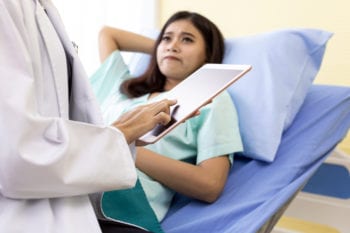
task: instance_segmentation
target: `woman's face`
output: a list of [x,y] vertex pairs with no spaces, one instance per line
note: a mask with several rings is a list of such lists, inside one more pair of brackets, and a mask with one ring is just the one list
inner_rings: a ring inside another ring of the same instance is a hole
[[160,43],[157,48],[157,63],[162,74],[166,76],[165,90],[169,90],[183,80],[195,70],[205,63],[206,59],[206,47],[204,39],[200,32],[196,29],[190,21],[186,20],[179,20],[170,24],[165,30]]

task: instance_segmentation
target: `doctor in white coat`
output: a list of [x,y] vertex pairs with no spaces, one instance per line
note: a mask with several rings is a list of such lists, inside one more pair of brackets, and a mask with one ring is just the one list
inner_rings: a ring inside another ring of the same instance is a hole
[[123,117],[112,126],[102,126],[99,110],[88,84],[86,75],[71,43],[65,33],[57,12],[49,0],[0,0],[0,233],[20,232],[39,233],[76,233],[101,232],[88,197],[89,193],[132,187],[137,179],[131,151],[133,141],[159,123],[166,124],[169,120],[169,106],[176,102],[165,100],[136,110],[128,116]]

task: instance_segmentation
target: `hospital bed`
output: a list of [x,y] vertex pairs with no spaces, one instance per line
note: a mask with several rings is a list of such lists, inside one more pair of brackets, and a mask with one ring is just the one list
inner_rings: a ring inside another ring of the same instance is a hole
[[[312,84],[321,66],[327,42],[331,38],[332,33],[316,29],[283,29],[249,36],[226,39],[226,50],[224,63],[251,64],[254,69],[228,89],[237,109],[244,148],[243,152],[234,155],[234,162],[229,175],[227,183],[221,197],[214,204],[208,204],[177,194],[167,215],[161,224],[166,233],[242,233],[271,232],[277,222],[295,197],[300,198],[300,190],[307,187],[307,183],[330,156],[340,141],[344,138],[350,127],[350,87]],[[138,54],[131,58],[129,65],[132,74],[136,75],[142,72],[147,64],[149,56]],[[289,208],[288,212],[292,215],[300,210],[298,206],[295,211]],[[145,34],[153,37],[158,33],[146,32]],[[279,226],[280,233],[284,233],[283,226]]]
[[283,216],[274,229],[273,233],[286,233],[296,231],[301,232],[334,233],[349,232],[350,228],[349,218],[350,214],[350,156],[336,148],[310,179],[302,190],[288,207]]
[[[200,232],[217,233],[262,232],[270,232],[289,202],[305,183],[321,165],[337,144],[345,135],[350,126],[350,88],[315,85],[310,89],[303,105],[289,129],[284,133],[274,162],[270,163],[238,156],[236,158],[223,194],[218,201],[210,205],[181,196],[177,196],[170,211],[162,224],[166,233]],[[305,211],[297,207],[296,212]]]

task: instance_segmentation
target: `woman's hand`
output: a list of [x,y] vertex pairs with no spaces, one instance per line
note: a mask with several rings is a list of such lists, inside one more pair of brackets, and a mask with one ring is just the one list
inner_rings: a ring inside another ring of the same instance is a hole
[[170,106],[176,104],[176,100],[168,100],[166,99],[164,100],[149,104],[140,106],[128,112],[123,115],[116,121],[112,125],[120,130],[124,135],[126,139],[129,144],[137,139],[152,129],[158,124],[166,125],[171,119],[170,112]]

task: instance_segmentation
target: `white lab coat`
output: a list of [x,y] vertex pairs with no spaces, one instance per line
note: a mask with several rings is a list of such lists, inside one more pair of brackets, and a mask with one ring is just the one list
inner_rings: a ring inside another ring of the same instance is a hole
[[[121,132],[111,127],[101,126],[102,119],[96,102],[90,89],[86,75],[70,41],[66,35],[56,10],[48,0],[41,0],[46,9],[47,15],[37,0],[0,0],[0,233],[22,232],[37,233],[56,233],[100,232],[95,215],[87,194],[97,192],[121,188],[132,187],[136,181],[135,165],[128,145]],[[67,60],[72,72],[71,97],[68,96]]]

